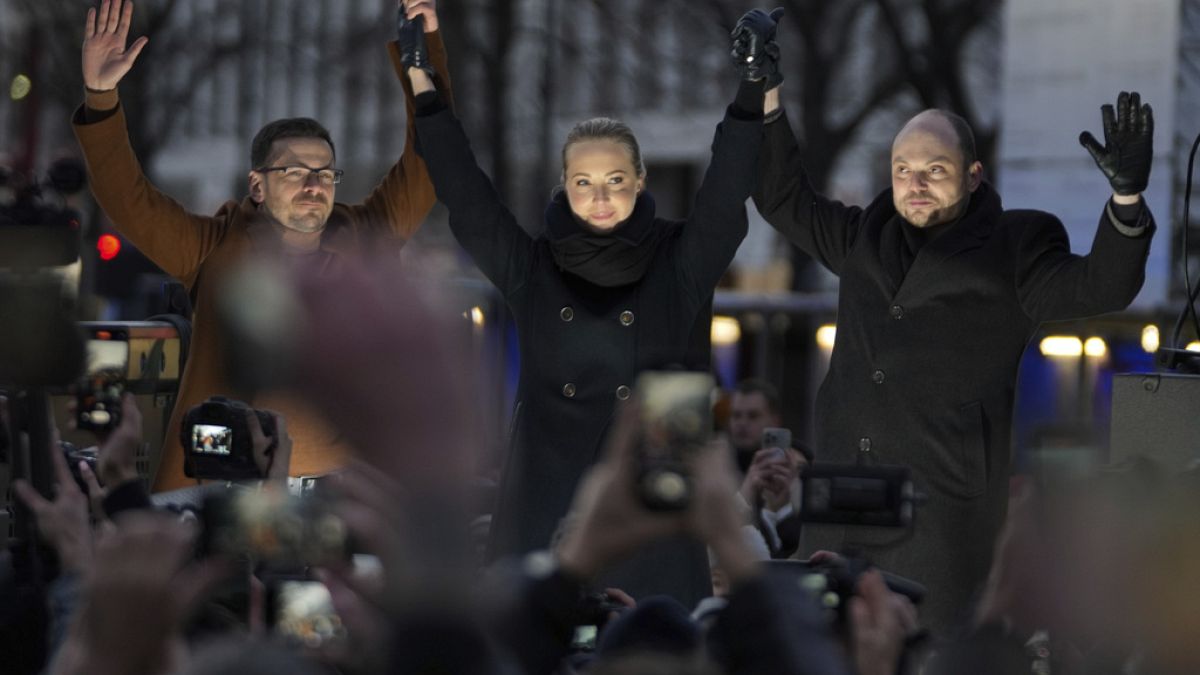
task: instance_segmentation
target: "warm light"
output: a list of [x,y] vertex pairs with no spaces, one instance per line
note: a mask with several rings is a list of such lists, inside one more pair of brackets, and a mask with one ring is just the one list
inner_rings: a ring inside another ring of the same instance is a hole
[[834,344],[836,335],[836,326],[832,324],[827,324],[819,327],[816,333],[816,342],[822,349],[831,350]]
[[1192,341],[1186,345],[1185,349],[1189,351],[1195,351],[1200,352],[1200,341]]
[[469,309],[469,317],[473,324],[477,328],[482,328],[485,322],[485,318],[483,310],[480,307],[476,306]]
[[1084,343],[1083,348],[1084,354],[1090,357],[1102,357],[1106,355],[1107,349],[1105,341],[1099,337],[1090,337]]
[[18,74],[12,80],[10,88],[10,96],[15,102],[23,99],[30,93],[32,85],[31,79],[26,74]]
[[1159,349],[1160,343],[1160,337],[1159,330],[1156,325],[1147,325],[1142,329],[1141,344],[1144,351],[1148,353],[1155,353]]
[[1041,341],[1039,346],[1041,354],[1045,356],[1070,357],[1078,357],[1082,355],[1083,351],[1083,345],[1081,341],[1078,337],[1068,336],[1048,336]]
[[119,254],[121,247],[121,241],[117,236],[110,234],[102,234],[98,239],[96,244],[100,259],[105,261],[112,260]]
[[714,346],[725,346],[737,344],[741,336],[740,324],[736,318],[725,316],[714,316],[711,325],[711,341]]

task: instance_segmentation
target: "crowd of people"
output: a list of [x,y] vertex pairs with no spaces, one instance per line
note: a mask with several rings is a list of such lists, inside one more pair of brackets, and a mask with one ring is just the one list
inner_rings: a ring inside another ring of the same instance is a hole
[[[575,124],[561,150],[562,174],[537,237],[521,227],[478,165],[454,108],[434,0],[401,2],[390,55],[407,97],[404,154],[361,205],[333,201],[341,176],[331,135],[315,119],[291,118],[267,124],[252,141],[246,196],[208,217],[190,213],[146,179],[131,148],[117,87],[149,40],[129,40],[133,3],[104,0],[87,14],[82,62],[87,98],[72,118],[97,201],[115,225],[193,294],[195,332],[158,475],[148,482],[135,468],[144,430],[136,399],[126,392],[116,426],[97,431],[95,461],[70,465],[51,427],[44,452],[55,471],[51,489],[13,483],[43,543],[35,583],[46,610],[18,620],[46,657],[34,670],[54,675],[196,673],[744,674],[1191,673],[1200,665],[1200,587],[1189,573],[1200,560],[1200,475],[1172,475],[1148,462],[1036,476],[1010,495],[1009,437],[1016,370],[1023,346],[1041,322],[1125,308],[1140,288],[1154,222],[1141,196],[1149,179],[1153,117],[1134,92],[1103,108],[1104,145],[1085,132],[1080,139],[1112,186],[1090,255],[1072,255],[1062,224],[1049,213],[1005,209],[984,176],[969,127],[953,113],[934,109],[915,116],[896,134],[891,157],[892,186],[867,207],[846,206],[813,191],[780,101],[779,10],[746,12],[727,44],[738,77],[689,219],[658,218],[637,139],[625,123],[600,117]],[[727,394],[728,416],[717,426],[677,375],[708,369],[712,293],[748,228],[744,203],[751,198],[769,223],[841,278],[838,339],[820,396],[813,448],[784,432],[780,392],[764,380],[746,379]],[[396,268],[396,255],[437,200],[447,207],[452,233],[512,309],[521,348],[521,379],[505,467],[493,499],[478,498],[483,435],[476,413],[479,367],[435,280],[413,279]],[[837,487],[806,484],[806,469],[830,462],[862,469],[900,467],[924,499],[898,528],[808,522],[808,504]],[[245,269],[272,305],[256,309],[287,328],[268,332],[285,373],[268,384],[227,371],[247,342],[229,337],[229,297],[247,291]],[[180,433],[195,405],[216,394],[251,402],[220,423],[222,452]],[[191,451],[217,469],[240,449],[256,480],[195,483]],[[670,402],[636,386],[647,369],[661,372]]]

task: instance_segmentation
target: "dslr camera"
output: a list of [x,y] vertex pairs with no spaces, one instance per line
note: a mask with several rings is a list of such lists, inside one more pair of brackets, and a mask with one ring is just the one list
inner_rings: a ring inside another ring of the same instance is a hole
[[221,480],[254,480],[266,477],[255,461],[253,450],[253,437],[249,426],[247,413],[252,411],[263,433],[271,441],[267,451],[272,453],[278,441],[275,420],[269,413],[253,409],[245,403],[220,396],[213,396],[189,410],[184,417],[181,427],[181,441],[184,453],[184,469],[187,476],[193,478]]

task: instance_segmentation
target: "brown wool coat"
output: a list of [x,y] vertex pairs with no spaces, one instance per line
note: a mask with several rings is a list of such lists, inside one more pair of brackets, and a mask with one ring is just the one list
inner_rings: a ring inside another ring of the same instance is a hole
[[[73,116],[73,128],[84,154],[94,196],[115,228],[165,271],[184,283],[193,297],[194,311],[191,349],[164,442],[162,461],[153,486],[156,492],[185,486],[192,482],[183,474],[183,456],[179,438],[180,419],[189,408],[211,396],[230,393],[222,369],[222,343],[214,317],[217,286],[231,268],[251,252],[278,238],[268,218],[249,197],[224,203],[212,217],[190,213],[147,180],[130,145],[124,110],[115,91],[90,94]],[[424,163],[414,150],[414,98],[408,78],[404,76],[396,43],[388,44],[389,53],[405,93],[406,126],[404,150],[399,160],[360,205],[335,203],[323,234],[321,271],[330,272],[345,262],[347,256],[366,247],[393,247],[397,251],[414,234],[436,200]],[[283,413],[294,444],[290,472],[293,476],[321,473],[342,465],[347,450],[331,429],[300,401],[277,396],[256,398],[251,404]],[[445,50],[439,33],[427,34],[431,62],[440,77],[439,88],[447,97],[450,83]]]

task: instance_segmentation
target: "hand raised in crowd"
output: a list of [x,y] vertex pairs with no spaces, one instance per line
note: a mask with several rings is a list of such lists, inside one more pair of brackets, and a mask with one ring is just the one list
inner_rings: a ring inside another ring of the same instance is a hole
[[246,422],[252,441],[252,453],[255,463],[261,474],[269,481],[274,481],[286,484],[289,473],[292,450],[292,438],[288,435],[285,417],[273,411],[264,411],[274,419],[275,427],[275,436],[266,436],[256,413],[252,408],[246,412]]
[[93,535],[88,513],[88,499],[76,482],[60,449],[58,434],[55,430],[49,447],[44,449],[50,456],[54,469],[54,499],[48,500],[26,481],[18,479],[12,483],[16,494],[34,515],[41,538],[56,551],[64,571],[83,573],[90,569],[93,556]]
[[[1130,198],[1144,192],[1147,186],[1153,157],[1153,114],[1150,104],[1141,104],[1138,92],[1120,92],[1115,110],[1110,103],[1101,107],[1105,143],[1102,147],[1090,132],[1085,131],[1080,134],[1079,141],[1092,156],[1097,165],[1109,180],[1115,195]],[[1137,200],[1131,199],[1125,202],[1130,203]]]
[[172,653],[183,622],[228,570],[222,561],[192,562],[194,530],[172,516],[159,513],[135,512],[123,518],[119,528],[98,539],[91,569],[84,588],[82,605],[71,626],[68,638],[53,669],[53,675],[70,675],[86,673],[156,673],[172,671]]
[[142,50],[148,42],[148,38],[144,36],[137,38],[130,46],[126,46],[129,30],[132,20],[133,3],[128,0],[103,0],[98,11],[93,8],[88,11],[85,28],[85,36],[82,49],[82,69],[84,84],[88,89],[101,91],[113,89],[127,73]]
[[621,405],[606,445],[603,458],[586,473],[576,491],[556,553],[562,567],[581,578],[592,578],[648,543],[683,530],[686,521],[680,512],[651,512],[641,502],[636,492],[638,432],[641,428],[642,411],[635,398]]
[[142,442],[142,416],[134,395],[129,392],[122,393],[121,406],[122,415],[119,424],[110,432],[97,432],[97,437],[100,443],[97,455],[96,470],[101,484],[107,488],[111,488],[128,481],[138,479],[136,464],[137,451]]
[[778,65],[780,54],[775,39],[778,23],[784,13],[783,8],[777,8],[769,14],[759,9],[752,9],[742,16],[731,33],[732,43],[731,55],[743,79],[753,81],[766,78],[765,89],[772,90],[784,80]]
[[905,596],[889,591],[881,574],[874,569],[864,573],[858,581],[856,596],[849,599],[850,632],[852,656],[858,675],[893,675],[897,670],[907,637],[919,629],[916,609]]
[[567,526],[556,551],[560,566],[581,578],[591,578],[653,541],[676,533],[689,532],[710,546],[733,584],[758,570],[756,559],[742,535],[742,526],[746,524],[743,507],[739,504],[731,450],[725,441],[714,441],[690,458],[692,492],[689,508],[678,512],[652,511],[646,508],[636,493],[638,432],[641,428],[641,410],[635,398],[621,406],[601,460],[588,471],[576,492]]
[[756,452],[739,490],[742,496],[751,507],[756,507],[761,496],[764,506],[773,511],[778,511],[790,501],[792,482],[798,474],[798,463],[793,460],[786,448],[763,448]]

